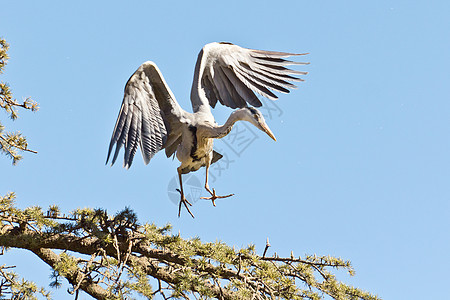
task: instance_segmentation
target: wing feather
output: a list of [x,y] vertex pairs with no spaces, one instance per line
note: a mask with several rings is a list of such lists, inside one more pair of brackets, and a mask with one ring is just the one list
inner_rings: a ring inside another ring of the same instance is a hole
[[[252,106],[259,107],[262,105],[258,98],[247,85],[242,82],[237,76],[235,72],[234,72],[229,68],[224,68],[223,70],[227,77],[235,88],[238,93],[241,97],[242,100],[246,101],[252,105]],[[245,102],[238,107],[240,107],[245,106]]]
[[[275,81],[271,78],[259,73],[249,70],[244,69],[244,68],[240,66],[236,68],[238,69],[242,72],[243,76],[245,76],[260,84],[260,85],[270,89],[276,91],[283,93],[289,93],[289,90],[285,88],[280,84]],[[292,88],[294,87],[289,87]]]
[[128,134],[126,139],[125,148],[124,160],[126,163],[123,167],[128,168],[131,166],[133,158],[136,152],[139,140],[140,132],[141,132],[140,128],[142,128],[137,124],[141,123],[141,114],[137,113],[133,111],[137,108],[132,106],[131,111],[131,118],[130,116],[131,122],[129,128]]
[[[149,120],[150,116],[150,111],[148,107],[144,107],[142,113],[141,128],[141,132],[140,149],[147,149],[151,148],[151,144],[152,142],[151,137],[152,135],[151,124]],[[148,164],[151,158],[151,152],[145,151],[142,152],[142,153],[145,165],[146,164]]]
[[236,108],[236,106],[233,100],[233,96],[231,94],[232,92],[227,88],[225,79],[227,78],[221,69],[220,66],[218,66],[214,68],[213,77],[213,81],[219,93],[219,99],[220,103],[227,106],[232,108]]
[[263,64],[255,64],[254,67],[268,72],[272,74],[273,74],[285,77],[289,80],[292,81],[303,81],[305,80],[296,77],[290,76],[289,77],[290,74],[299,75],[305,75],[309,73],[305,72],[293,70],[292,70],[282,66],[278,66]]
[[209,78],[210,77],[206,76],[202,79],[202,84],[205,88],[207,98],[210,99],[210,105],[214,108],[219,98],[219,92],[218,92],[216,87]]
[[247,49],[228,43],[209,43],[200,51],[197,61],[191,93],[191,99],[194,113],[208,106],[215,107],[217,101],[226,106],[233,108],[244,107],[248,104],[259,107],[261,103],[255,93],[273,100],[279,98],[271,90],[288,94],[290,89],[297,88],[292,82],[298,82],[304,80],[291,75],[306,75],[307,72],[292,70],[287,66],[294,65],[304,65],[309,63],[297,62],[285,59],[292,56],[306,55],[292,53]]
[[[264,78],[270,82],[274,84],[277,84],[283,87],[288,88],[294,89],[298,87],[297,86],[288,82],[287,80],[294,81],[292,76],[291,75],[291,79],[287,78],[282,75],[272,73],[263,69],[255,67],[252,69],[249,65],[245,63],[240,63],[240,67],[244,69],[248,72],[255,75],[252,76],[259,76],[260,78]],[[294,78],[298,80],[296,81],[300,81],[302,80],[298,78]]]
[[267,98],[272,100],[276,100],[278,97],[274,94],[266,87],[265,86],[260,84],[246,72],[238,68],[235,68],[236,73],[237,77],[243,81],[250,89]]
[[112,136],[110,143],[106,162],[108,161],[115,145],[115,149],[111,164],[114,164],[122,146],[125,148],[124,155],[124,167],[128,169],[131,165],[136,152],[139,146],[145,163],[148,164],[152,157],[159,151],[164,148],[169,135],[174,132],[182,132],[173,129],[185,125],[188,118],[188,113],[181,109],[170,90],[156,65],[152,62],[144,62],[130,78],[125,86],[124,97],[117,121]]
[[245,106],[245,101],[237,90],[240,87],[233,84],[230,79],[226,72],[228,72],[228,68],[217,67],[214,74],[217,74],[218,79],[214,81],[217,85],[221,87],[219,90],[219,95],[222,88],[226,90],[225,94],[226,100],[223,102],[220,100],[224,98],[219,99],[223,105],[230,106],[228,107],[235,108]]

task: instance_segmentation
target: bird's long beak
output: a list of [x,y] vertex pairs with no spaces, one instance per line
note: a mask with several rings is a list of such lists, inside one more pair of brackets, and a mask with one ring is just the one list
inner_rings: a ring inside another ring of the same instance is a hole
[[276,141],[276,139],[274,135],[270,129],[266,124],[260,124],[263,131],[271,138],[275,141]]

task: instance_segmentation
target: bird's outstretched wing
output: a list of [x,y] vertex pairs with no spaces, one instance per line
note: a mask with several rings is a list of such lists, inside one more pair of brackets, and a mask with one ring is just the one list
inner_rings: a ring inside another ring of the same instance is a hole
[[178,136],[177,129],[182,122],[186,113],[179,105],[166,83],[157,66],[152,62],[144,62],[130,78],[125,86],[124,97],[117,121],[113,132],[108,151],[107,163],[109,159],[114,145],[116,145],[111,164],[115,164],[119,151],[123,145],[125,149],[124,158],[124,167],[128,169],[131,165],[138,146],[140,147],[145,164],[148,164],[151,158],[160,150],[177,140]]
[[262,105],[254,92],[273,100],[278,98],[272,91],[287,93],[296,86],[288,81],[304,81],[299,78],[291,75],[306,75],[307,72],[296,71],[285,67],[291,65],[303,65],[307,63],[289,61],[283,58],[291,56],[304,55],[291,53],[247,49],[230,43],[211,43],[204,46],[198,56],[191,93],[191,99],[194,112],[200,110],[203,105],[210,105],[214,108],[218,100],[222,104],[231,108],[246,107],[248,103],[258,108]]

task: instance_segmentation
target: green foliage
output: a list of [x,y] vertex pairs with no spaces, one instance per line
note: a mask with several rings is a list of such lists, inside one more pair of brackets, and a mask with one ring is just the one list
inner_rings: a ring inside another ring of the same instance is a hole
[[51,299],[51,294],[43,288],[39,288],[32,282],[22,279],[15,273],[7,270],[13,268],[2,265],[0,268],[0,299],[18,299],[31,300],[38,299],[35,294],[39,294],[43,296],[47,299]]
[[9,58],[7,52],[9,48],[9,46],[5,40],[0,38],[0,74],[4,73],[3,72],[3,69],[6,64],[6,63]]
[[[0,123],[0,151],[12,159],[13,164],[15,164],[23,157],[17,153],[20,151],[26,151],[36,153],[35,151],[28,149],[28,144],[26,138],[19,132],[5,132],[5,127]],[[18,119],[18,107],[28,110],[37,111],[38,109],[38,104],[28,97],[21,104],[15,99],[13,97],[9,85],[3,82],[0,82],[0,108],[6,112],[12,120]],[[3,69],[7,63],[9,57],[7,53],[9,46],[4,39],[0,39],[0,74],[3,74]]]
[[326,295],[336,299],[378,299],[376,296],[338,281],[332,270],[344,269],[352,276],[354,271],[349,261],[327,256],[280,257],[276,253],[271,256],[259,255],[253,245],[238,249],[231,247],[220,241],[212,242],[203,242],[198,238],[185,239],[178,234],[172,234],[170,225],[159,227],[154,224],[139,224],[134,212],[128,208],[110,217],[105,210],[88,208],[78,209],[67,215],[61,215],[57,206],[52,206],[45,212],[39,207],[33,207],[21,210],[14,206],[14,193],[0,198],[0,245],[31,250],[53,268],[51,287],[60,287],[61,278],[66,278],[72,286],[71,294],[83,290],[100,299],[130,299],[140,295],[149,299],[158,294],[167,297],[190,299],[191,297],[229,299],[250,299],[254,297],[264,299],[321,299]]

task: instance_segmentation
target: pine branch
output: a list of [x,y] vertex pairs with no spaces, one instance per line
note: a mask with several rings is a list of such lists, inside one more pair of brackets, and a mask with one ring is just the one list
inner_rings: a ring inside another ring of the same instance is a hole
[[[12,159],[13,164],[15,164],[22,158],[16,151],[25,151],[33,153],[37,153],[37,152],[29,149],[26,138],[19,133],[14,133],[4,132],[4,127],[0,122],[0,151]],[[28,97],[24,101],[20,102],[13,98],[10,88],[7,83],[0,82],[0,109],[5,111],[13,121],[18,118],[18,108],[34,111],[38,110],[38,104]],[[8,58],[7,52],[9,48],[9,46],[4,39],[0,39],[0,74],[3,73],[3,69],[7,62]]]
[[[197,238],[185,240],[178,235],[170,235],[170,226],[158,227],[152,224],[138,225],[135,214],[128,208],[114,216],[110,216],[103,210],[84,209],[75,211],[68,216],[60,216],[58,207],[53,206],[46,213],[37,207],[19,210],[13,206],[13,194],[0,199],[0,246],[28,249],[52,266],[59,276],[67,278],[73,287],[72,292],[76,292],[80,289],[92,293],[118,295],[122,297],[134,291],[150,299],[156,292],[166,299],[171,297],[188,299],[192,297],[228,299],[320,299],[326,294],[336,299],[378,299],[377,297],[337,281],[331,270],[341,268],[346,269],[352,276],[353,270],[349,262],[329,256],[307,256],[303,258],[287,258],[260,256],[255,253],[253,246],[237,250],[220,242],[204,243]],[[66,250],[91,257],[90,261],[67,255]],[[158,289],[154,292],[150,284],[151,277],[158,282]],[[59,256],[58,264],[53,250],[64,250]],[[297,281],[302,282],[307,288],[302,288]],[[54,255],[52,262],[48,257]],[[166,297],[165,291],[172,295]]]
[[41,294],[44,298],[50,299],[50,293],[46,292],[43,288],[39,288],[33,283],[19,278],[19,276],[10,270],[15,269],[15,266],[8,266],[2,265],[0,268],[0,299],[5,299],[4,296],[9,295],[9,299],[35,299],[34,294]]
[[4,142],[8,144],[12,147],[14,147],[22,151],[26,151],[37,154],[38,152],[27,148],[21,145],[21,143],[13,143],[4,137],[0,135],[0,137]]
[[[93,297],[97,299],[111,299],[111,294],[109,293],[99,285],[93,282],[92,278],[88,274],[88,276],[80,270],[78,268],[74,268],[67,271],[64,276],[72,285],[80,288]],[[37,248],[33,249],[29,249],[41,259],[54,269],[63,262],[62,261],[61,257],[50,250],[45,248]]]

